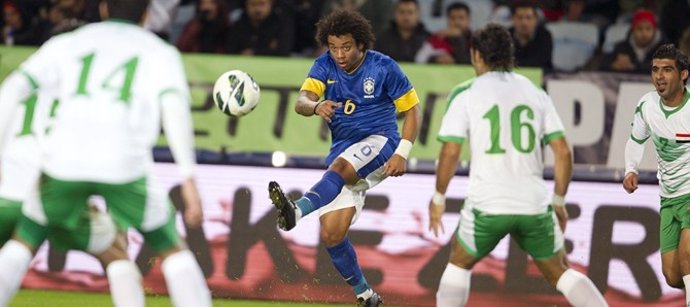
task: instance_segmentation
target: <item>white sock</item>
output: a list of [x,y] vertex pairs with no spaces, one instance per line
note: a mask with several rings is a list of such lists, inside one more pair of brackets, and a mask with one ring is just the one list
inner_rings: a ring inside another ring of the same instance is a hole
[[171,298],[175,307],[185,307],[190,306],[207,307],[211,307],[211,296],[205,278],[192,253],[188,250],[183,250],[167,257],[162,264],[162,269]]
[[108,279],[110,286],[110,290],[114,306],[119,307],[145,307],[145,300],[142,282],[142,278],[138,269],[131,261],[125,260],[118,260],[109,264],[106,270]]
[[367,290],[359,294],[357,294],[357,298],[362,298],[362,299],[366,300],[372,297],[374,292],[373,293],[373,289],[367,289]]
[[567,269],[561,276],[557,282],[556,288],[563,294],[571,305],[577,307],[597,307],[608,306],[602,295],[595,286],[590,279],[583,274],[572,269]]
[[436,292],[437,307],[455,307],[464,306],[467,302],[469,296],[471,277],[471,271],[459,267],[449,262],[441,278],[438,291]]
[[18,290],[31,262],[33,256],[30,250],[24,245],[14,240],[9,240],[0,250],[0,306],[7,306],[15,294]]
[[682,277],[683,281],[685,285],[686,301],[686,306],[690,305],[690,274]]

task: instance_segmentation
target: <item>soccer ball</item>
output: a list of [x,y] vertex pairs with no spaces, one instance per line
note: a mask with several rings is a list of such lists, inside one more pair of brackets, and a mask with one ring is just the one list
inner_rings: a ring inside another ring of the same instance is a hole
[[260,90],[259,86],[250,75],[243,71],[239,70],[232,70],[226,72],[219,76],[214,85],[213,92],[213,99],[217,107],[224,113],[228,115],[238,117],[243,116],[251,112],[258,104],[260,96]]

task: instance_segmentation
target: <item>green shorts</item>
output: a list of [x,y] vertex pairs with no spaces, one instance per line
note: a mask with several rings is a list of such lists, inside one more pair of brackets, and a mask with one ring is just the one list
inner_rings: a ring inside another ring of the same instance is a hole
[[0,198],[0,246],[4,245],[12,236],[12,235],[21,215],[21,202],[8,200],[9,199]]
[[686,228],[690,228],[690,194],[686,194],[678,197],[670,198],[661,197],[660,222],[660,250],[662,254],[669,251],[676,249],[678,246],[680,238],[681,229]]
[[556,220],[553,210],[549,205],[547,212],[536,215],[494,215],[486,214],[476,209],[466,207],[461,210],[460,223],[456,235],[458,241],[470,255],[478,259],[482,258],[489,254],[506,235],[510,234],[520,247],[536,260],[547,260],[556,254],[563,246],[563,235]]
[[[31,244],[36,240],[41,240],[41,231],[35,228],[39,227],[63,230],[65,233],[77,231],[85,226],[81,222],[87,210],[89,198],[95,195],[99,195],[103,197],[113,218],[120,228],[133,227],[141,233],[149,246],[159,252],[164,251],[180,244],[181,240],[175,229],[174,218],[174,211],[165,194],[151,188],[147,183],[147,179],[143,178],[124,184],[112,184],[77,181],[65,181],[43,175],[40,181],[40,202],[27,202],[25,212],[28,217],[20,222],[20,228],[27,231],[20,232],[22,239],[29,239]],[[22,236],[31,236],[35,233],[35,239],[26,238]],[[63,237],[64,233],[58,236]]]

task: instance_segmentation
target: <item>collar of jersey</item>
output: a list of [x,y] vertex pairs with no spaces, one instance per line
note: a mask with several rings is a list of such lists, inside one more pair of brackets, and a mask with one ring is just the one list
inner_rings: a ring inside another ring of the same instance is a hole
[[676,107],[669,110],[664,104],[663,104],[661,96],[659,99],[659,106],[661,109],[665,117],[666,118],[670,117],[673,114],[682,109],[689,99],[690,97],[690,93],[686,88],[684,91],[684,95],[683,100],[680,105]]
[[358,66],[353,69],[352,72],[347,72],[345,71],[346,74],[351,75],[357,72],[357,71],[363,64],[366,60],[368,52],[368,50],[365,50],[362,61],[360,62]]

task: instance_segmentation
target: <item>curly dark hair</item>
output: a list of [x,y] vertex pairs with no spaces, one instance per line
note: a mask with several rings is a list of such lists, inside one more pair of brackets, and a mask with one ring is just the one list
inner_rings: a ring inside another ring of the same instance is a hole
[[[652,59],[668,59],[675,60],[676,68],[678,69],[679,73],[683,70],[690,70],[690,65],[687,57],[680,49],[676,48],[674,44],[668,43],[669,44],[664,44],[657,48],[653,55]],[[687,82],[687,78],[682,81],[685,85]]]
[[328,36],[339,36],[351,34],[357,45],[362,44],[365,49],[369,49],[373,46],[375,39],[371,25],[369,21],[359,13],[355,11],[345,10],[341,10],[333,12],[319,20],[316,25],[317,29],[315,38],[318,43],[323,46],[328,46]]
[[492,23],[481,29],[475,31],[472,36],[471,41],[471,48],[478,51],[486,64],[491,70],[495,70],[509,72],[514,68],[514,46],[512,37],[506,28],[498,24]]
[[150,3],[150,0],[108,0],[106,1],[108,9],[109,18],[114,18],[126,20],[136,23],[140,22]]

